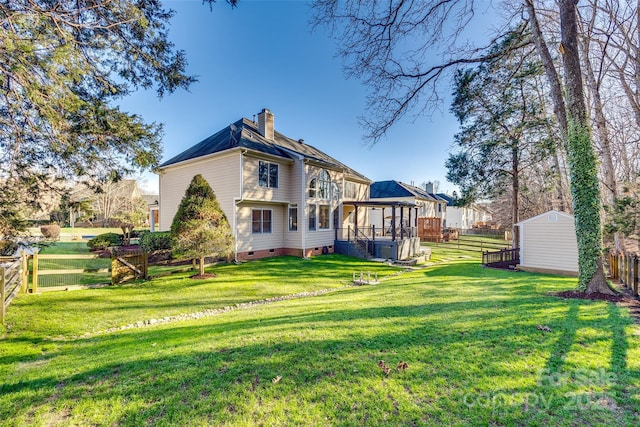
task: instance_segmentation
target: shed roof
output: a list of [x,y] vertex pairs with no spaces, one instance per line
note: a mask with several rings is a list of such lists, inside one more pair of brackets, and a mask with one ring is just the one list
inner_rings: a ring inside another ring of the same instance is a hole
[[564,212],[554,210],[550,210],[548,211],[540,214],[527,219],[521,221],[515,224],[519,226],[528,222],[536,220],[547,215],[551,213],[555,213],[561,216],[574,220],[574,216]]
[[258,152],[286,159],[293,159],[295,155],[301,156],[306,160],[315,162],[328,168],[338,169],[359,179],[370,182],[368,178],[311,145],[305,143],[301,140],[294,140],[274,130],[274,140],[269,140],[260,134],[255,123],[250,119],[242,118],[163,163],[158,167],[161,169],[187,161],[239,147]]

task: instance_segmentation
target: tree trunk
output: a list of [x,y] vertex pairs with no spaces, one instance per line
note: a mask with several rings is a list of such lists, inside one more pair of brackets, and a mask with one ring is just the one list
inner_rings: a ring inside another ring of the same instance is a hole
[[519,221],[519,160],[518,143],[513,141],[512,146],[512,221],[512,247],[515,248],[519,246],[518,226],[516,225]]
[[600,196],[596,159],[587,118],[578,48],[577,15],[576,10],[577,0],[560,0],[561,42],[560,49],[563,59],[566,89],[567,141],[568,160],[570,169],[575,221],[579,256],[579,290],[589,293],[599,292],[611,294],[615,293],[609,287],[604,274],[601,249]]
[[205,257],[200,257],[199,260],[199,272],[200,276],[204,276],[205,272],[204,273]]
[[532,31],[532,38],[542,62],[549,84],[554,107],[554,113],[558,120],[562,135],[566,135],[567,131],[567,119],[561,83],[556,69],[553,63],[553,59],[545,42],[537,19],[537,15],[534,7],[533,0],[524,0],[527,9],[529,14],[529,19]]
[[[567,129],[567,119],[562,87],[558,73],[553,63],[553,59],[546,43],[544,39],[538,22],[533,0],[524,0],[525,6],[528,12],[532,34],[532,38],[542,62],[550,89],[554,112],[558,122],[562,136],[566,141]],[[559,189],[561,200],[560,210],[564,210],[564,188],[561,180]],[[561,145],[566,149],[565,141],[563,140]],[[558,161],[558,172],[561,173],[559,166]]]

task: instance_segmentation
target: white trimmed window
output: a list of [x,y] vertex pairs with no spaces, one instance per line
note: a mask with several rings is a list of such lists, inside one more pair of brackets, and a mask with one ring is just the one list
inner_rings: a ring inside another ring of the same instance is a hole
[[259,177],[259,186],[261,187],[278,188],[278,164],[269,162],[259,161],[259,166],[258,171]]
[[308,227],[309,225],[309,231],[315,231],[317,226],[316,221],[317,220],[316,213],[316,205],[309,205],[309,222]]
[[321,230],[325,230],[330,228],[330,206],[328,205],[320,205],[319,208],[319,215],[318,228]]
[[291,205],[293,206],[289,206],[288,215],[288,221],[289,231],[297,231],[298,229],[298,210],[297,206]]
[[331,182],[329,173],[325,170],[322,170],[318,176],[318,198],[323,199],[330,199]]
[[350,182],[346,181],[344,185],[344,197],[348,199],[355,199],[356,197],[356,185],[354,182]]
[[272,229],[272,211],[268,209],[252,209],[252,233],[257,234],[271,233]]
[[309,186],[309,198],[315,198],[316,196],[316,180],[315,178],[311,180]]

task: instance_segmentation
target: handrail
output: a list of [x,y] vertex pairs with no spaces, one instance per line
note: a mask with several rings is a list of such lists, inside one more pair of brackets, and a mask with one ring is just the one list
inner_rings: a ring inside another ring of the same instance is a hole
[[[368,255],[372,256],[375,254],[372,254],[369,248],[370,246],[370,240],[367,235],[362,232],[361,229],[357,229],[356,233],[354,233],[354,237],[356,242],[359,242],[363,244],[365,250]],[[375,233],[373,236],[374,242],[375,240]]]
[[491,251],[493,252],[486,251],[482,253],[482,265],[487,266],[503,264],[511,264],[515,262],[519,262],[519,248],[514,248],[510,249],[502,249],[498,251]]

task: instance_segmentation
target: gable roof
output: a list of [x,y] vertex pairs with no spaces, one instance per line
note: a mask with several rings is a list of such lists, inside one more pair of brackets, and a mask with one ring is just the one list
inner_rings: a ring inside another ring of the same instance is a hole
[[574,220],[574,216],[564,212],[554,210],[550,210],[548,211],[540,214],[521,221],[515,224],[516,225],[521,225],[528,222],[538,219],[549,214],[554,213],[569,219]]
[[392,180],[378,181],[371,184],[370,189],[370,199],[379,198],[408,197],[414,197],[425,200],[434,201],[439,201],[438,198],[422,189],[399,181]]
[[447,202],[447,206],[451,206],[451,207],[455,206],[454,199],[453,197],[448,195],[444,193],[437,193],[437,196]]
[[305,143],[301,140],[294,140],[274,130],[274,140],[270,141],[260,134],[257,128],[257,124],[246,118],[242,118],[163,163],[157,168],[160,169],[190,160],[239,147],[249,150],[290,160],[299,155],[306,160],[315,162],[328,168],[339,169],[361,180],[371,182],[368,178],[314,147]]

